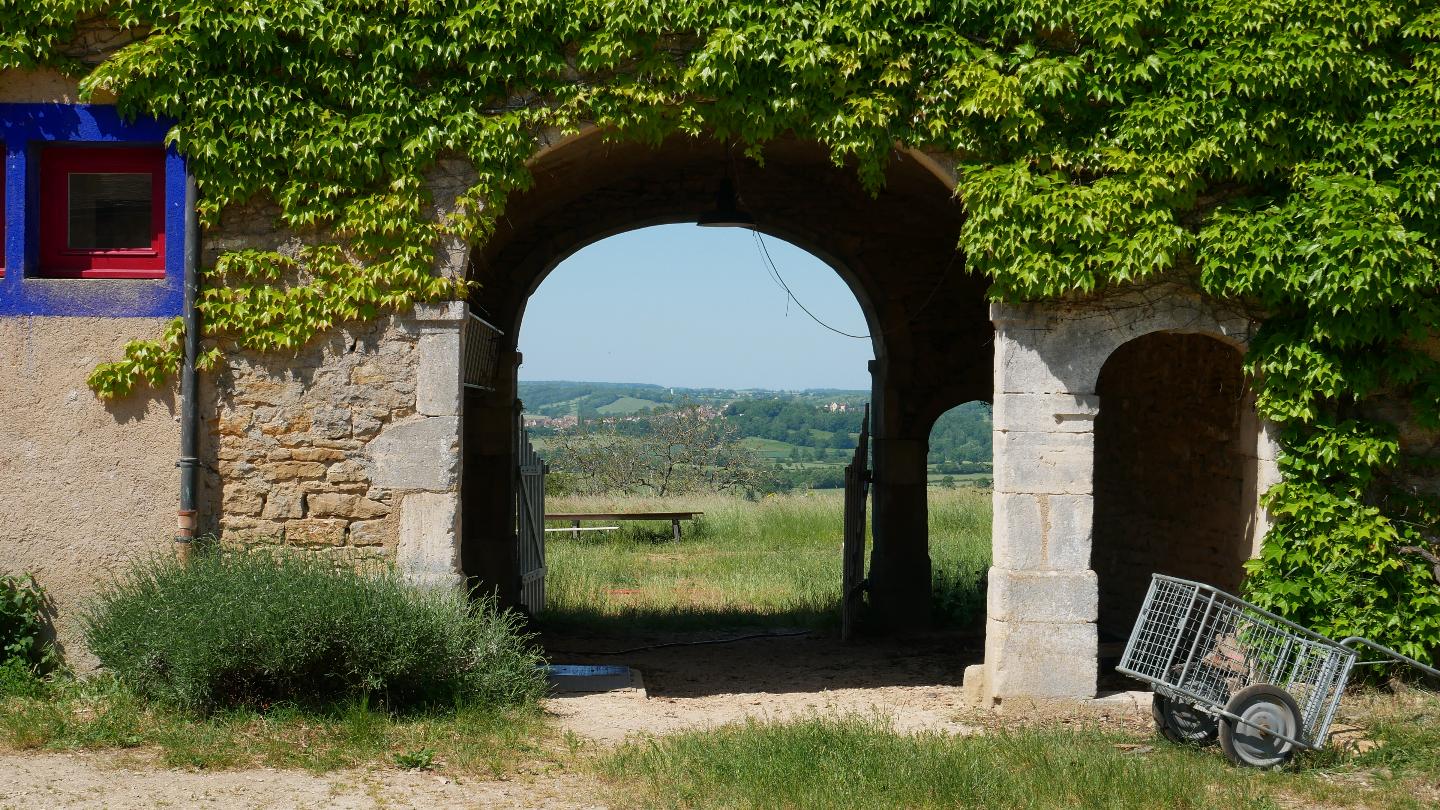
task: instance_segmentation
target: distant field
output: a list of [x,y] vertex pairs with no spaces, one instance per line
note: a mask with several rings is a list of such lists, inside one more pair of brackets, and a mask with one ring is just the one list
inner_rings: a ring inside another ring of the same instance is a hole
[[758,437],[745,437],[738,443],[743,447],[754,451],[763,457],[773,459],[786,459],[796,446],[783,441]]
[[539,406],[533,407],[526,406],[526,412],[549,416],[561,416],[573,413],[577,404],[581,399],[574,399],[554,402]]
[[940,485],[946,477],[952,479],[957,485],[970,486],[975,486],[984,481],[993,480],[993,474],[989,472],[965,473],[940,473],[934,472],[933,467],[927,475],[927,481],[929,485],[934,486]]
[[653,410],[664,404],[652,400],[642,399],[629,396],[622,396],[614,402],[597,408],[598,413],[609,416],[624,416]]

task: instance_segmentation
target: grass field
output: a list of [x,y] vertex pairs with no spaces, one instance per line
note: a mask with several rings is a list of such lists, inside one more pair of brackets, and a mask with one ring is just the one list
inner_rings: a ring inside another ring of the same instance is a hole
[[612,403],[596,408],[597,413],[608,416],[626,416],[649,411],[661,406],[660,402],[628,396],[622,396]]
[[600,757],[596,766],[615,789],[615,806],[658,808],[1011,808],[1276,808],[1315,807],[1426,808],[1440,801],[1440,698],[1420,691],[1395,695],[1372,693],[1355,696],[1353,711],[1365,719],[1372,748],[1356,755],[1331,749],[1301,756],[1285,771],[1233,768],[1214,747],[1197,749],[1170,744],[1154,737],[1073,724],[997,730],[974,736],[896,733],[887,721],[871,718],[820,718],[789,724],[755,722],[631,743]]
[[[608,624],[627,627],[826,626],[838,621],[842,530],[842,492],[833,490],[767,496],[756,502],[728,496],[677,497],[664,499],[587,497],[550,499],[548,512],[646,511],[705,511],[703,518],[683,525],[684,537],[678,544],[672,541],[669,522],[636,522],[623,525],[619,532],[584,532],[578,540],[561,531],[547,535],[547,608],[542,618],[548,624]],[[969,487],[931,492],[930,526],[937,608],[955,623],[972,620],[984,602],[982,575],[989,565],[990,493]]]

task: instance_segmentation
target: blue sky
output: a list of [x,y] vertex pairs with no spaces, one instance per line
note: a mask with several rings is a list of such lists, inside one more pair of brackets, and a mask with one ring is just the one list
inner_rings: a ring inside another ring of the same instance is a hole
[[[574,380],[651,383],[681,387],[800,389],[821,387],[868,389],[872,342],[839,336],[812,321],[771,278],[750,230],[680,224],[647,228],[611,237],[579,251],[560,264],[529,300],[518,341],[525,360],[519,372],[521,380]],[[807,252],[768,235],[764,240],[777,269],[797,298],[820,319],[843,332],[864,336],[869,332],[855,296],[834,270]]]

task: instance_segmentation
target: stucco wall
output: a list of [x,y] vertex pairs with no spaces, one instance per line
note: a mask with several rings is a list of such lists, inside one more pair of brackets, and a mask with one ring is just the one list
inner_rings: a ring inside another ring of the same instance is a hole
[[[33,573],[54,599],[57,634],[68,654],[80,654],[77,610],[96,589],[141,556],[166,549],[174,533],[178,488],[175,461],[178,455],[177,399],[171,390],[142,390],[124,401],[106,406],[89,391],[84,380],[97,363],[119,357],[127,340],[158,337],[167,321],[148,319],[0,317],[0,412],[5,415],[0,441],[0,571]],[[71,656],[76,664],[86,664],[82,654]]]

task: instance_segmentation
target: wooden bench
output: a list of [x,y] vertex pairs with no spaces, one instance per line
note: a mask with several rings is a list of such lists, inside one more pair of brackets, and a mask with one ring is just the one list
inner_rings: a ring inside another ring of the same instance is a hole
[[667,520],[672,523],[673,539],[677,541],[681,539],[680,521],[691,520],[704,514],[703,511],[681,511],[679,512],[583,513],[546,513],[545,520],[570,521],[574,539],[578,539],[582,530],[580,523],[587,520]]

